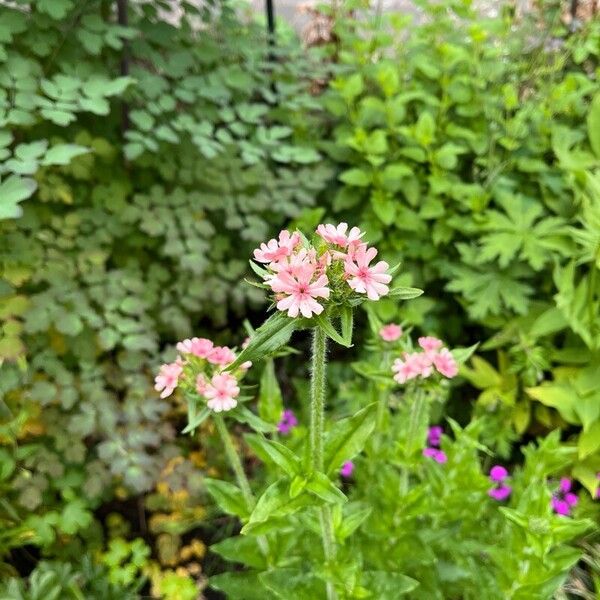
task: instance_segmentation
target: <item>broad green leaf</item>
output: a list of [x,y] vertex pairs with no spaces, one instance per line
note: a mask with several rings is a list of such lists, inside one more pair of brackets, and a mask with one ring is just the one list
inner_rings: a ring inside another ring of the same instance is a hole
[[451,351],[452,355],[456,361],[460,364],[464,364],[474,353],[479,345],[479,341],[477,343],[469,347],[465,348],[455,348]]
[[241,490],[231,483],[224,481],[204,477],[203,482],[208,492],[222,510],[228,514],[232,514],[242,518],[248,517],[248,508]]
[[265,362],[265,366],[261,375],[258,402],[258,408],[259,416],[267,422],[276,424],[280,421],[283,411],[283,403],[281,390],[275,372],[274,360],[270,359]]
[[210,550],[221,556],[228,561],[241,563],[247,566],[263,570],[266,568],[266,560],[259,545],[257,538],[245,536],[233,536],[210,546]]
[[248,346],[241,352],[233,363],[227,367],[227,370],[234,370],[246,361],[256,361],[266,358],[288,342],[292,334],[300,325],[301,320],[289,318],[281,312],[277,312],[261,325],[250,338]]
[[344,503],[348,500],[344,493],[323,473],[314,472],[304,488],[311,492],[328,503]]
[[37,184],[33,179],[20,177],[16,175],[12,175],[0,183],[0,220],[17,218],[22,215],[22,210],[19,203],[31,196],[37,188]]
[[209,586],[223,593],[226,598],[234,599],[255,600],[265,600],[269,591],[260,581],[257,573],[245,571],[246,572],[228,572],[209,577]]
[[255,434],[246,434],[244,437],[248,444],[259,457],[265,462],[271,462],[277,465],[285,471],[288,476],[292,477],[298,474],[301,468],[300,459],[288,448],[282,444],[268,439],[263,436]]
[[370,515],[372,513],[373,507],[358,503],[349,503],[344,509],[342,522],[336,527],[336,537],[343,541],[355,532],[360,526]]
[[270,592],[269,596],[264,596],[263,600],[274,594],[274,598],[282,600],[314,600],[326,598],[325,586],[323,582],[311,573],[304,569],[290,568],[279,568],[264,572],[259,575],[260,580]]
[[326,437],[324,454],[325,458],[325,474],[331,474],[337,471],[345,461],[351,460],[355,456],[362,451],[366,441],[374,429],[377,403],[373,403],[359,411],[351,417],[339,421],[333,425]]
[[85,147],[74,144],[59,144],[49,149],[44,156],[41,164],[46,166],[51,165],[68,165],[74,157],[91,152],[90,149]]
[[245,423],[252,427],[256,431],[264,433],[267,433],[275,431],[276,427],[271,423],[265,421],[255,414],[249,409],[239,404],[236,409],[229,414],[239,422]]
[[340,181],[352,186],[363,187],[369,186],[372,180],[372,175],[363,170],[358,168],[354,168],[345,171],[341,173],[339,177]]
[[399,573],[384,571],[365,571],[362,575],[362,586],[371,592],[377,600],[394,600],[402,597],[412,591],[419,586],[419,582],[405,575]]

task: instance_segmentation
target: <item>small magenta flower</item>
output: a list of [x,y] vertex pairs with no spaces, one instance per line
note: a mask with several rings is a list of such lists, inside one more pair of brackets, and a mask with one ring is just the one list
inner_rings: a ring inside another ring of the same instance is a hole
[[171,395],[177,386],[179,378],[183,371],[183,361],[178,357],[176,361],[172,363],[164,364],[160,367],[159,373],[155,378],[155,390],[161,392],[160,397],[165,398]]
[[283,411],[281,419],[277,426],[277,429],[279,433],[286,435],[294,428],[298,425],[298,421],[294,413],[291,409],[287,409]]
[[551,500],[551,505],[555,513],[564,516],[568,516],[571,514],[571,510],[578,502],[578,498],[575,493],[571,492],[572,482],[569,478],[561,478],[558,489],[553,496]]
[[435,447],[439,447],[441,442],[441,436],[443,433],[443,427],[437,425],[429,427],[427,440],[429,445]]
[[345,478],[348,478],[352,476],[354,469],[354,463],[351,461],[348,461],[344,462],[340,470],[340,475]]
[[402,335],[403,331],[401,326],[397,324],[391,323],[384,326],[379,330],[379,334],[382,339],[387,342],[392,342],[398,340]]
[[447,462],[447,455],[443,451],[436,448],[426,447],[423,451],[423,456],[434,459],[438,463],[443,464]]
[[348,279],[348,284],[356,293],[365,293],[369,300],[377,301],[380,297],[389,294],[389,288],[387,284],[391,283],[392,276],[387,273],[389,266],[387,262],[381,260],[371,267],[370,264],[377,254],[377,249],[373,247],[367,248],[366,244],[358,247],[355,253],[351,256],[347,257],[344,264],[345,274]]
[[[596,499],[600,499],[600,486],[596,491]],[[596,478],[600,480],[600,472],[598,472],[596,476]]]
[[489,478],[495,485],[488,490],[488,495],[498,501],[503,501],[507,499],[513,491],[511,487],[504,482],[509,477],[508,472],[502,465],[494,465],[490,471]]
[[213,376],[210,383],[206,385],[203,395],[207,398],[207,406],[216,412],[229,411],[237,406],[237,401],[235,398],[239,395],[240,391],[236,378],[228,373],[218,373]]

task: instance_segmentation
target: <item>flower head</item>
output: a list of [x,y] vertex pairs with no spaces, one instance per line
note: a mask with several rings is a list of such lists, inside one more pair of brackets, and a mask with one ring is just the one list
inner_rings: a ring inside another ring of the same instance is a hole
[[443,451],[436,448],[426,447],[423,451],[423,456],[431,458],[441,465],[447,462],[447,455]]
[[432,336],[424,336],[418,338],[418,343],[421,348],[426,352],[435,352],[443,346],[443,342],[439,339]]
[[200,358],[206,358],[212,351],[214,346],[212,341],[208,339],[195,337],[190,339],[186,339],[176,344],[176,347],[179,352],[183,354],[192,354]]
[[398,340],[402,335],[403,331],[401,326],[393,323],[391,323],[384,326],[379,330],[379,334],[382,339],[387,342],[392,342]]
[[207,406],[216,412],[229,411],[237,406],[237,401],[235,398],[239,395],[240,391],[236,378],[228,373],[218,373],[212,376],[211,382],[207,384],[203,395],[207,398]]
[[179,378],[183,371],[183,362],[178,358],[175,362],[161,365],[159,373],[155,378],[155,390],[161,392],[160,397],[163,398],[170,396],[178,385]]
[[324,310],[323,306],[317,302],[314,298],[328,298],[331,290],[327,287],[328,281],[326,275],[318,275],[313,281],[314,269],[307,269],[294,276],[284,271],[272,279],[271,284],[273,291],[284,296],[277,303],[277,309],[287,311],[289,317],[296,317],[300,314],[309,319],[314,314],[319,314]]
[[551,505],[555,513],[556,513],[562,516],[568,516],[571,514],[571,510],[578,502],[578,498],[576,494],[571,492],[572,482],[569,478],[561,478],[558,489],[552,497],[551,501]]
[[508,476],[508,472],[502,465],[496,465],[491,468],[489,475],[490,480],[494,482],[501,482],[505,480]]
[[284,435],[287,435],[294,428],[299,424],[294,412],[290,409],[287,409],[283,411],[281,419],[278,424],[277,427],[278,432]]
[[262,243],[260,247],[254,251],[254,257],[258,262],[269,263],[280,260],[292,254],[294,248],[300,241],[300,237],[298,233],[291,234],[286,230],[282,230],[279,235],[279,239],[271,239],[266,243]]
[[354,463],[351,461],[348,461],[344,462],[340,470],[340,475],[345,478],[348,478],[352,476],[354,469]]
[[352,256],[346,258],[344,266],[349,285],[356,293],[365,293],[370,300],[377,300],[382,296],[388,294],[389,290],[388,284],[391,282],[392,277],[387,272],[389,266],[387,262],[381,261],[370,267],[370,264],[377,254],[377,250],[372,247],[369,248],[365,245],[361,245]]
[[234,352],[230,348],[226,346],[215,346],[212,350],[207,357],[208,362],[213,364],[222,366],[226,366],[230,364],[234,361],[236,357]]
[[512,491],[511,486],[505,485],[503,484],[496,487],[491,488],[488,492],[489,496],[496,500],[500,502],[505,500],[511,495]]
[[322,239],[331,244],[346,248],[349,246],[355,246],[360,243],[360,238],[362,238],[364,234],[358,227],[352,227],[347,234],[348,224],[343,222],[336,226],[331,224],[320,224],[317,228],[316,232]]
[[491,468],[489,475],[489,479],[494,483],[494,486],[488,490],[488,495],[498,501],[503,501],[507,499],[512,492],[512,487],[504,483],[508,476],[508,472],[502,465],[496,465]]
[[427,439],[429,446],[439,447],[441,440],[441,436],[443,433],[443,428],[440,426],[431,426],[428,431],[428,435]]
[[439,373],[448,378],[452,378],[456,376],[458,372],[458,364],[450,352],[447,348],[443,348],[432,357],[433,364]]

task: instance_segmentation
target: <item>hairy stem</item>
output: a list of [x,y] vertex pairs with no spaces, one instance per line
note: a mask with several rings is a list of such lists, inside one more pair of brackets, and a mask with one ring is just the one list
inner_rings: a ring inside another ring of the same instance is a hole
[[[322,472],[324,468],[323,448],[324,444],[324,419],[326,372],[326,362],[327,340],[326,335],[321,328],[316,327],[313,332],[312,361],[311,396],[310,451],[312,470]],[[330,564],[335,557],[336,550],[331,510],[327,505],[320,509],[320,519],[323,548],[326,561]],[[337,600],[337,595],[333,583],[327,581],[327,600]]]

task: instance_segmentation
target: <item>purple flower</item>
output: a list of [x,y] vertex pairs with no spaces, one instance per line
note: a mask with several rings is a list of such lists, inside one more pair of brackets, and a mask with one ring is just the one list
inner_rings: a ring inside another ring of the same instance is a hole
[[490,480],[494,482],[501,482],[505,480],[508,476],[508,471],[504,467],[499,465],[496,465],[491,468],[489,475]]
[[443,428],[440,426],[431,426],[428,431],[428,436],[427,440],[429,446],[435,447],[439,447],[441,442],[441,436],[443,432]]
[[569,478],[561,478],[558,489],[553,496],[551,500],[551,505],[555,513],[564,516],[568,516],[571,514],[571,510],[578,502],[578,498],[575,493],[571,492],[572,482]]
[[[600,487],[599,487],[596,492],[596,499],[600,499]],[[596,476],[597,479],[600,479],[600,472],[598,472]]]
[[495,488],[491,488],[488,492],[489,496],[498,501],[504,501],[509,497],[512,492],[511,486],[506,485],[502,484]]
[[498,501],[503,501],[507,499],[512,492],[511,486],[505,484],[504,482],[509,476],[508,471],[502,465],[496,465],[491,468],[489,475],[489,479],[496,485],[488,490],[488,495]]
[[447,455],[443,451],[436,448],[428,447],[423,450],[423,456],[430,458],[441,464],[447,463]]
[[345,478],[348,478],[352,476],[354,469],[354,463],[351,461],[348,461],[344,462],[340,470],[340,475]]
[[277,426],[278,432],[284,435],[287,435],[294,428],[298,425],[298,421],[293,411],[289,409],[283,411],[281,419]]

